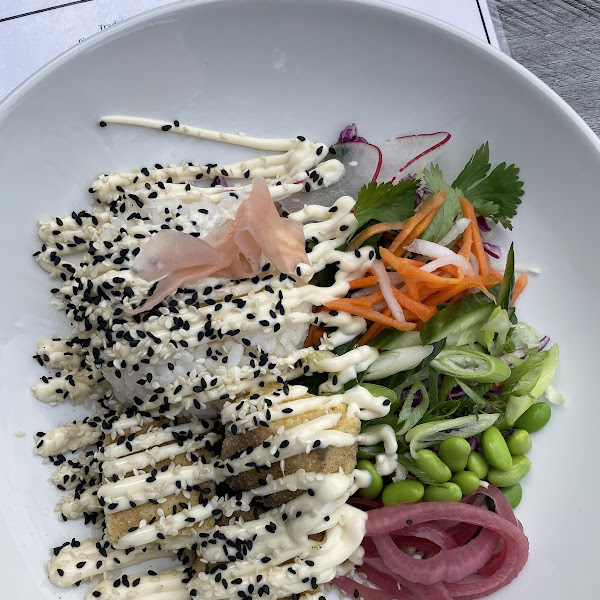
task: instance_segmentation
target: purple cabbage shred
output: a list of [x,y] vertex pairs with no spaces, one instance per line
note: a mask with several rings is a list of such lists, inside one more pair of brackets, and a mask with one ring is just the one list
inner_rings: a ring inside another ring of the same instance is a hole
[[358,136],[356,124],[352,123],[342,130],[339,135],[338,143],[357,142],[363,142],[367,143],[367,140],[365,138]]
[[485,217],[481,215],[478,216],[477,217],[477,222],[479,227],[481,231],[486,232],[492,231]]
[[502,253],[500,246],[486,242],[483,242],[484,251],[489,255],[493,257],[494,258],[499,259],[501,256],[501,251]]
[[540,340],[539,344],[538,351],[543,351],[548,344],[549,344],[550,340],[549,336],[543,336]]

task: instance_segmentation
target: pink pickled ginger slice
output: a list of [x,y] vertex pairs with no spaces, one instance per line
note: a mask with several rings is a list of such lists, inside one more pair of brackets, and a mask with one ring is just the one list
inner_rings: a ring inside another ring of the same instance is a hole
[[172,230],[162,230],[153,235],[142,247],[132,264],[132,269],[138,276],[147,281],[159,280],[151,296],[141,305],[134,309],[122,307],[128,314],[136,314],[151,309],[185,283],[197,281],[209,276],[221,278],[238,279],[252,278],[259,273],[261,256],[265,256],[281,273],[292,274],[300,262],[310,264],[305,249],[305,240],[302,224],[280,216],[263,178],[255,178],[250,195],[240,205],[235,219],[226,222],[204,238],[195,237],[183,232]]
[[258,269],[261,252],[272,262],[277,269],[284,273],[292,274],[299,263],[308,263],[308,258],[305,251],[305,242],[302,224],[293,220],[280,217],[264,179],[255,177],[250,197],[239,207],[236,219],[238,226],[236,241],[237,245],[253,267]]

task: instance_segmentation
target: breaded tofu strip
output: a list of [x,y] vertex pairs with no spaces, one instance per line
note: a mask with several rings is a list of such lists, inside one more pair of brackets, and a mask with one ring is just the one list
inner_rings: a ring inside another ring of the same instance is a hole
[[[226,427],[222,450],[222,458],[229,458],[249,447],[259,446],[272,436],[283,430],[287,430],[327,414],[337,413],[340,417],[334,429],[357,436],[360,431],[360,420],[358,416],[349,416],[346,404],[332,402],[328,405],[326,397],[316,397],[310,394],[285,393],[283,389],[273,393],[266,397],[268,408],[257,417],[252,418],[250,427],[240,432],[240,426],[230,422]],[[248,491],[262,486],[269,475],[276,479],[303,469],[307,472],[328,474],[342,471],[346,474],[350,474],[356,466],[357,442],[353,445],[342,447],[314,447],[283,461],[279,461],[274,456],[270,466],[260,465],[255,469],[231,477],[226,481],[234,491]],[[272,507],[278,506],[298,496],[303,491],[284,491],[261,498],[260,502],[265,506]],[[300,410],[296,407],[289,417],[268,419],[274,414],[288,414],[293,409],[285,407],[288,402],[290,407],[303,404],[303,400],[320,407],[309,410]],[[238,402],[238,406],[251,398]],[[258,426],[253,425],[258,421]]]
[[[132,430],[128,429],[113,439],[108,437],[104,446],[105,460],[103,464],[104,482],[114,481],[124,474],[126,478],[134,474],[147,473],[149,477],[148,485],[152,485],[152,479],[157,472],[178,466],[191,465],[199,462],[208,463],[215,457],[213,450],[216,433],[204,433],[208,421],[202,421],[200,425],[185,418],[172,421],[162,418],[143,423]],[[121,540],[145,525],[160,522],[164,518],[210,500],[215,495],[215,483],[207,482],[191,490],[182,490],[177,493],[166,496],[162,502],[152,501],[141,503],[130,502],[131,508],[117,512],[106,512],[105,521],[107,539],[117,547],[122,545]],[[215,525],[213,516],[180,530],[181,534],[209,530]],[[125,447],[125,452],[115,450],[117,445]],[[156,457],[164,459],[156,461]]]

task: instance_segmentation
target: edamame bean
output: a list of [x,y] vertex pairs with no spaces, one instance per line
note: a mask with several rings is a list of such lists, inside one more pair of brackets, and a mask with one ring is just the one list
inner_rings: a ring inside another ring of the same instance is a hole
[[479,451],[473,451],[467,460],[467,470],[474,473],[479,479],[484,479],[489,471],[489,466],[484,457]]
[[487,479],[491,484],[501,488],[511,486],[518,482],[526,476],[530,470],[531,466],[531,462],[526,456],[517,456],[512,459],[512,467],[508,470],[504,471],[496,469],[492,469],[488,472]]
[[511,506],[514,510],[518,506],[521,501],[522,497],[522,488],[520,483],[516,483],[511,486],[500,488],[501,492],[505,495]]
[[405,503],[412,503],[420,501],[423,497],[424,493],[424,487],[422,483],[417,480],[408,479],[392,483],[386,486],[382,494],[382,501],[385,506]]
[[424,493],[423,500],[428,501],[452,501],[459,502],[462,498],[462,492],[460,487],[456,483],[446,482],[441,487],[431,486],[426,486]]
[[368,472],[371,476],[371,483],[367,488],[363,488],[358,491],[360,497],[370,499],[377,499],[382,492],[383,486],[383,481],[381,475],[378,473],[374,464],[368,460],[362,460],[358,461],[356,468]]
[[459,472],[464,470],[466,466],[468,458],[471,452],[471,446],[465,439],[457,436],[453,436],[442,441],[439,446],[438,453],[440,459],[450,468],[452,472]]
[[481,439],[481,445],[483,450],[483,454],[488,464],[496,470],[507,471],[512,467],[512,458],[507,445],[501,433],[494,425],[483,432]]
[[546,425],[550,419],[551,415],[551,410],[550,405],[545,402],[537,402],[528,408],[517,420],[514,425],[514,428],[523,429],[530,433],[538,431]]
[[506,440],[509,450],[512,456],[522,456],[527,454],[532,449],[532,442],[529,433],[523,429],[517,429]]
[[414,462],[418,467],[437,482],[440,483],[445,483],[451,478],[452,474],[448,466],[432,451],[424,449],[417,452],[417,456]]
[[450,480],[450,482],[457,484],[461,489],[463,495],[467,496],[476,492],[480,485],[480,480],[475,473],[468,471],[460,471],[462,472],[455,473]]

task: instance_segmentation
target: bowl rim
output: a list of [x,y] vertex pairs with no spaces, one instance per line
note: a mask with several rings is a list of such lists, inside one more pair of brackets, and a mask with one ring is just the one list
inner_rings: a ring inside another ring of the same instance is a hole
[[[597,151],[600,161],[600,139],[583,119],[568,103],[546,84],[522,65],[496,48],[473,35],[451,24],[413,9],[399,5],[389,0],[343,0],[349,4],[358,4],[391,11],[413,20],[419,20],[460,38],[479,52],[487,53],[494,60],[498,60],[539,91],[568,117],[570,121],[587,139]],[[131,31],[145,26],[154,21],[174,14],[193,6],[224,2],[228,0],[182,0],[155,8],[130,17],[111,27],[95,34],[63,52],[33,73],[0,101],[0,121],[21,98],[35,88],[38,83],[51,76],[54,71],[74,58],[105,44]],[[279,0],[279,2],[297,3],[301,0]],[[324,3],[329,0],[319,0]]]

